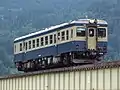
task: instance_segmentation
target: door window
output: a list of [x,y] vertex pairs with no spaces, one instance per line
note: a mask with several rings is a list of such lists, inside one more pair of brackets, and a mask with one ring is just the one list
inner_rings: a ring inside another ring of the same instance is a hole
[[94,29],[89,29],[89,36],[92,37],[94,36]]

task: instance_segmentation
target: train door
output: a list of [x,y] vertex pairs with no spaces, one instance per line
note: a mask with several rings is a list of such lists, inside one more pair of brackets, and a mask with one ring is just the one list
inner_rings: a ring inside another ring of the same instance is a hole
[[87,34],[88,32],[87,37],[87,48],[91,50],[92,49],[96,50],[96,45],[97,41],[96,36],[96,28],[94,27],[88,27],[88,29]]

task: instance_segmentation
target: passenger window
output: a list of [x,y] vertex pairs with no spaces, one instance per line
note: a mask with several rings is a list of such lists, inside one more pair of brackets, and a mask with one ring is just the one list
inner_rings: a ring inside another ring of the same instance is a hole
[[81,37],[85,36],[85,28],[81,27],[78,27],[76,30],[77,37],[78,36],[83,36]]
[[54,43],[56,43],[56,34],[54,34]]
[[43,37],[41,37],[41,46],[43,46],[44,42]]
[[67,29],[66,34],[66,40],[70,39],[69,38],[69,31]]
[[31,41],[29,41],[29,49],[31,49]]
[[94,29],[89,29],[89,36],[92,37],[94,36]]
[[36,39],[36,46],[39,47],[39,39],[40,38]]
[[65,31],[61,32],[61,37],[62,35],[61,39],[62,41],[65,40],[65,32],[63,32]]
[[50,44],[54,43],[53,42],[53,35],[50,35],[49,39],[50,37]]
[[32,41],[33,47],[34,49],[35,47],[35,40]]
[[45,39],[45,45],[49,44],[48,43],[48,36],[46,36]]
[[71,38],[73,38],[73,29],[71,29]]
[[98,28],[98,37],[106,37],[106,29],[104,28]]
[[20,51],[22,51],[22,43],[20,43]]
[[60,40],[60,33],[58,33],[58,40]]
[[26,43],[25,48],[27,51],[27,42],[26,41],[25,45]]
[[26,45],[25,47],[26,43],[24,41],[23,45],[24,51],[25,49]]

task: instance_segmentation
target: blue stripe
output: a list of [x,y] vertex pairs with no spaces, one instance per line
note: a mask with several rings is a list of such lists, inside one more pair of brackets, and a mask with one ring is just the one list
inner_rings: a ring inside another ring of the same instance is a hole
[[107,47],[108,43],[106,42],[101,41],[97,43],[98,48],[99,47],[103,47],[101,48],[106,47],[106,49],[102,49],[104,50],[102,51],[106,53],[107,51]]

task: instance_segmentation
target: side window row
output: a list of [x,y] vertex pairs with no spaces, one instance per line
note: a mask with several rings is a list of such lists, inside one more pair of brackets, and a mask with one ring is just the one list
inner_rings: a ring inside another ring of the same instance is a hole
[[[45,41],[44,39],[44,37],[39,38],[32,40],[31,40],[27,42],[22,43],[24,44],[20,43],[19,46],[19,51],[23,51],[23,49],[27,50],[30,49],[41,46],[44,46],[44,40],[45,42],[45,45],[48,45],[48,36],[45,36]],[[54,43],[52,42],[56,43],[56,34],[53,35],[55,36],[51,35],[49,36],[50,44],[52,44]],[[15,50],[14,51],[16,52],[16,44],[14,48]],[[53,42],[53,37],[54,37],[54,41]]]
[[[51,35],[43,37],[28,41],[29,42],[25,42],[22,44],[21,42],[19,45],[19,51],[23,51],[23,49],[28,50],[29,49],[36,48],[37,47],[46,45],[56,43],[58,39],[59,41],[62,40],[60,41],[69,40],[69,38],[73,38],[73,29],[71,29],[71,34],[69,30],[64,31],[60,32],[59,32],[56,34]],[[15,50],[16,52],[16,48],[15,46]]]
[[[62,39],[61,40],[61,41],[68,40],[71,38],[73,38],[73,30],[72,28],[70,32],[70,30],[63,31],[60,33],[59,31],[58,36],[58,40]],[[60,35],[61,33],[61,37]]]

